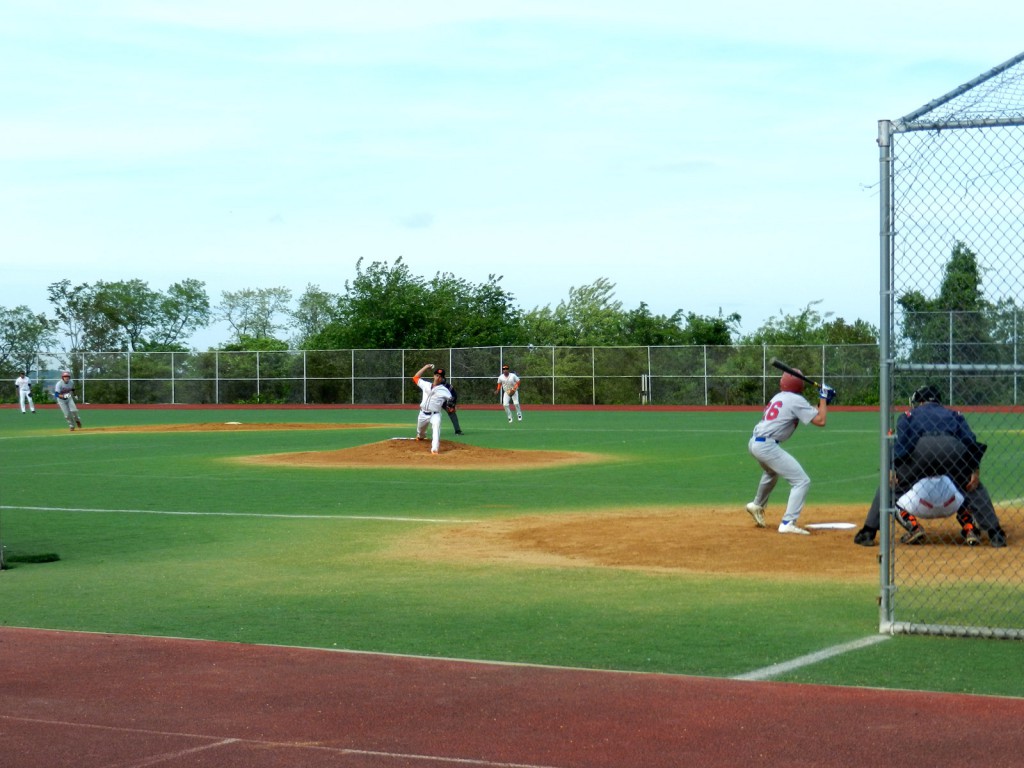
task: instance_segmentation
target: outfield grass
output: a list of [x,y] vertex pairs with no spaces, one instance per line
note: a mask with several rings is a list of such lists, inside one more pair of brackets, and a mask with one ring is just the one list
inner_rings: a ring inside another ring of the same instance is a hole
[[[0,409],[0,533],[9,555],[59,553],[58,563],[18,563],[0,575],[0,625],[156,635],[715,676],[738,675],[878,633],[877,585],[824,583],[814,576],[795,581],[619,570],[440,561],[394,546],[410,534],[456,521],[616,509],[717,504],[739,509],[752,495],[759,474],[744,446],[758,413],[527,411],[523,424],[507,425],[500,410],[462,412],[465,442],[493,448],[586,451],[605,455],[605,463],[494,471],[272,468],[240,464],[229,459],[263,453],[332,450],[411,434],[416,410],[176,410],[92,409],[85,407],[86,430],[70,434],[53,408],[32,416]],[[1015,641],[898,637],[782,676],[793,681],[1024,696],[1019,674],[1024,646]],[[873,413],[837,411],[825,430],[803,427],[788,445],[815,480],[811,502],[868,503],[877,483],[878,417]],[[224,421],[342,423],[386,426],[341,430],[167,433],[97,432],[96,427]],[[694,529],[693,537],[715,537],[715,529]]]

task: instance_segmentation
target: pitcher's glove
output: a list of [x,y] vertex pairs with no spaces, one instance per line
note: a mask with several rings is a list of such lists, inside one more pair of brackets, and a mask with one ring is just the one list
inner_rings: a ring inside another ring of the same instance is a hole
[[445,401],[443,406],[444,410],[450,414],[456,412],[456,406],[454,402],[450,399]]

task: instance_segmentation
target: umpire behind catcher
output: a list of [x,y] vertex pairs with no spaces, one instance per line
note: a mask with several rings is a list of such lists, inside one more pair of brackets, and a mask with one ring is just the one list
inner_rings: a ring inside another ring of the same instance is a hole
[[438,369],[441,375],[441,381],[447,388],[451,395],[444,404],[444,409],[448,414],[453,426],[455,435],[463,435],[459,422],[457,412],[457,405],[458,393],[451,383],[446,380],[444,369]]
[[[988,492],[980,480],[980,462],[987,446],[979,442],[962,414],[943,405],[938,388],[929,384],[915,391],[910,400],[911,409],[898,418],[893,453],[893,484],[897,498],[924,477],[947,475],[964,495],[964,504],[973,514],[975,524],[987,534],[990,545],[994,547],[1006,547],[1006,538]],[[880,488],[872,501],[863,528],[854,536],[854,544],[872,547],[880,524]]]

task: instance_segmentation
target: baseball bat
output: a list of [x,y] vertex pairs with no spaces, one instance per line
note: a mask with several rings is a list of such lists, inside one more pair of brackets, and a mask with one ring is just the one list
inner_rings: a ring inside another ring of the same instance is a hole
[[770,361],[771,365],[804,381],[819,389],[821,388],[821,384],[776,358],[772,357]]

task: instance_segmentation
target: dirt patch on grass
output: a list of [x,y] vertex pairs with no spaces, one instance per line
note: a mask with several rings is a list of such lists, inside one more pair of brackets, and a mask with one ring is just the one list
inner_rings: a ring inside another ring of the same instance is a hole
[[244,457],[237,460],[245,463],[280,466],[299,466],[329,468],[360,467],[440,469],[449,470],[471,469],[478,470],[518,470],[606,460],[598,455],[573,452],[507,450],[488,448],[453,441],[441,440],[439,454],[431,454],[429,440],[398,438],[350,448],[328,451],[295,452]]
[[[855,546],[852,540],[868,509],[865,505],[807,505],[801,519],[801,525],[849,523],[853,528],[814,530],[810,536],[777,534],[779,508],[770,508],[767,528],[757,529],[741,505],[701,507],[690,506],[605,510],[588,513],[529,516],[421,529],[399,540],[391,552],[401,557],[458,562],[486,562],[549,567],[603,567],[651,571],[782,579],[877,583],[879,548]],[[461,470],[521,470],[609,460],[601,456],[579,452],[524,451],[486,448],[452,440],[442,440],[440,454],[431,455],[429,441],[392,439],[346,449],[259,455],[231,459],[242,463],[289,467],[332,468],[362,467]],[[1024,528],[1015,524],[1015,510],[999,510],[1011,546],[1003,548],[961,546],[955,520],[927,520],[928,540],[926,546],[896,546],[896,563],[904,577],[927,579],[929,575],[959,572],[959,579],[989,580],[1003,584],[1024,584]],[[382,428],[393,424],[215,423],[101,428],[89,431],[124,432],[172,432]]]
[[182,424],[166,424],[88,428],[88,432],[147,433],[203,432],[277,431],[304,430],[334,430],[378,428],[390,426],[386,424],[359,424],[339,423],[335,424],[311,423],[263,423],[230,421],[226,422],[192,423]]
[[[757,529],[741,505],[738,509],[714,507],[688,507],[605,511],[590,513],[523,517],[427,530],[406,539],[400,546],[404,555],[437,559],[561,567],[606,567],[638,570],[744,576],[798,577],[805,579],[810,572],[830,581],[869,581],[878,578],[878,550],[852,545],[855,529],[815,531],[811,536],[781,535],[773,527]],[[828,512],[807,508],[804,522],[857,522],[864,509],[830,507]]]
[[[794,579],[806,583],[809,576],[832,582],[877,583],[879,576],[879,548],[853,545],[853,537],[863,520],[867,505],[807,506],[801,519],[801,524],[854,523],[854,528],[813,530],[810,536],[777,533],[777,519],[765,529],[756,528],[742,506],[732,507],[691,507],[606,511],[590,513],[523,517],[420,531],[400,543],[400,554],[408,557],[558,567],[604,567],[652,571]],[[929,521],[930,540],[926,546],[897,546],[897,555],[906,571],[948,573],[951,567],[1002,582],[1022,583],[1024,572],[1017,530],[1004,524],[1012,544],[1006,548],[960,546],[956,522]]]

